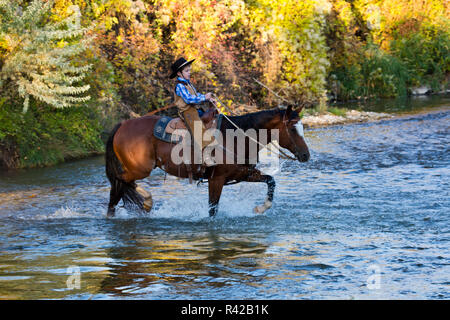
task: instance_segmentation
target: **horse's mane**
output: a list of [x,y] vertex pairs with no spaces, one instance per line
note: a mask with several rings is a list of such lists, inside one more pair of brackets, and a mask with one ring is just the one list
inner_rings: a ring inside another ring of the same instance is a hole
[[[282,118],[287,110],[275,108],[274,109],[270,109],[256,112],[243,115],[239,116],[229,116],[228,118],[241,129],[245,131],[252,128],[257,129],[263,128],[266,124],[276,116],[280,115]],[[234,125],[224,118],[222,124],[221,129],[236,129]],[[291,113],[294,114],[294,112]]]

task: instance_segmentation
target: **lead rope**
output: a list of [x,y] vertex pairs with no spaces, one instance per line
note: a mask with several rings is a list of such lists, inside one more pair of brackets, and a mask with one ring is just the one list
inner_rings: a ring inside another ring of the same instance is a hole
[[[247,137],[258,144],[263,148],[266,148],[267,146],[254,139],[254,138],[248,135],[240,128],[228,117],[224,114],[220,112],[219,108],[217,107],[216,103],[212,102],[211,102],[218,112],[222,114],[233,126],[239,130]],[[287,160],[297,160],[297,159],[293,157],[288,155],[283,151],[276,145],[271,142],[269,144],[273,145],[278,153],[274,152],[281,158]],[[217,97],[215,94],[214,97],[220,104],[225,106],[226,108],[226,105],[221,102]],[[289,133],[288,131],[288,134],[290,137]],[[287,131],[287,126],[286,129]]]

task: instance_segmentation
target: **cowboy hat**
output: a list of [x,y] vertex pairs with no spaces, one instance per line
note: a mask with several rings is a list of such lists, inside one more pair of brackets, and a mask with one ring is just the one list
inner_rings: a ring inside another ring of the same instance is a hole
[[193,59],[189,61],[188,62],[185,58],[181,57],[172,64],[171,69],[172,72],[170,76],[170,79],[173,79],[179,71],[180,71],[185,67],[193,62],[196,59]]

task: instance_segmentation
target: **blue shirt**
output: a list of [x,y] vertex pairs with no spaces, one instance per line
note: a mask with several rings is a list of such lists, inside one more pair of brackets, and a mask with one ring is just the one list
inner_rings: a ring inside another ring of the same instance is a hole
[[[185,103],[190,104],[198,104],[202,103],[206,101],[206,99],[205,95],[198,93],[197,92],[195,88],[190,82],[190,81],[180,77],[178,77],[177,80],[186,84],[179,83],[177,84],[175,89],[175,93],[183,99]],[[189,85],[191,86],[191,87],[197,95],[192,95],[188,90],[185,85]],[[200,117],[204,114],[204,111],[200,109],[197,109]]]

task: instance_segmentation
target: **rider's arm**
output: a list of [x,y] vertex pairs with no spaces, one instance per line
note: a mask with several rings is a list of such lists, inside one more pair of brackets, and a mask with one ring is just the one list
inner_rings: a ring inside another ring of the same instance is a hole
[[176,87],[176,94],[181,97],[182,97],[184,101],[188,104],[198,104],[202,103],[206,101],[206,97],[202,94],[198,94],[197,96],[190,94],[186,87],[183,84],[179,83]]

